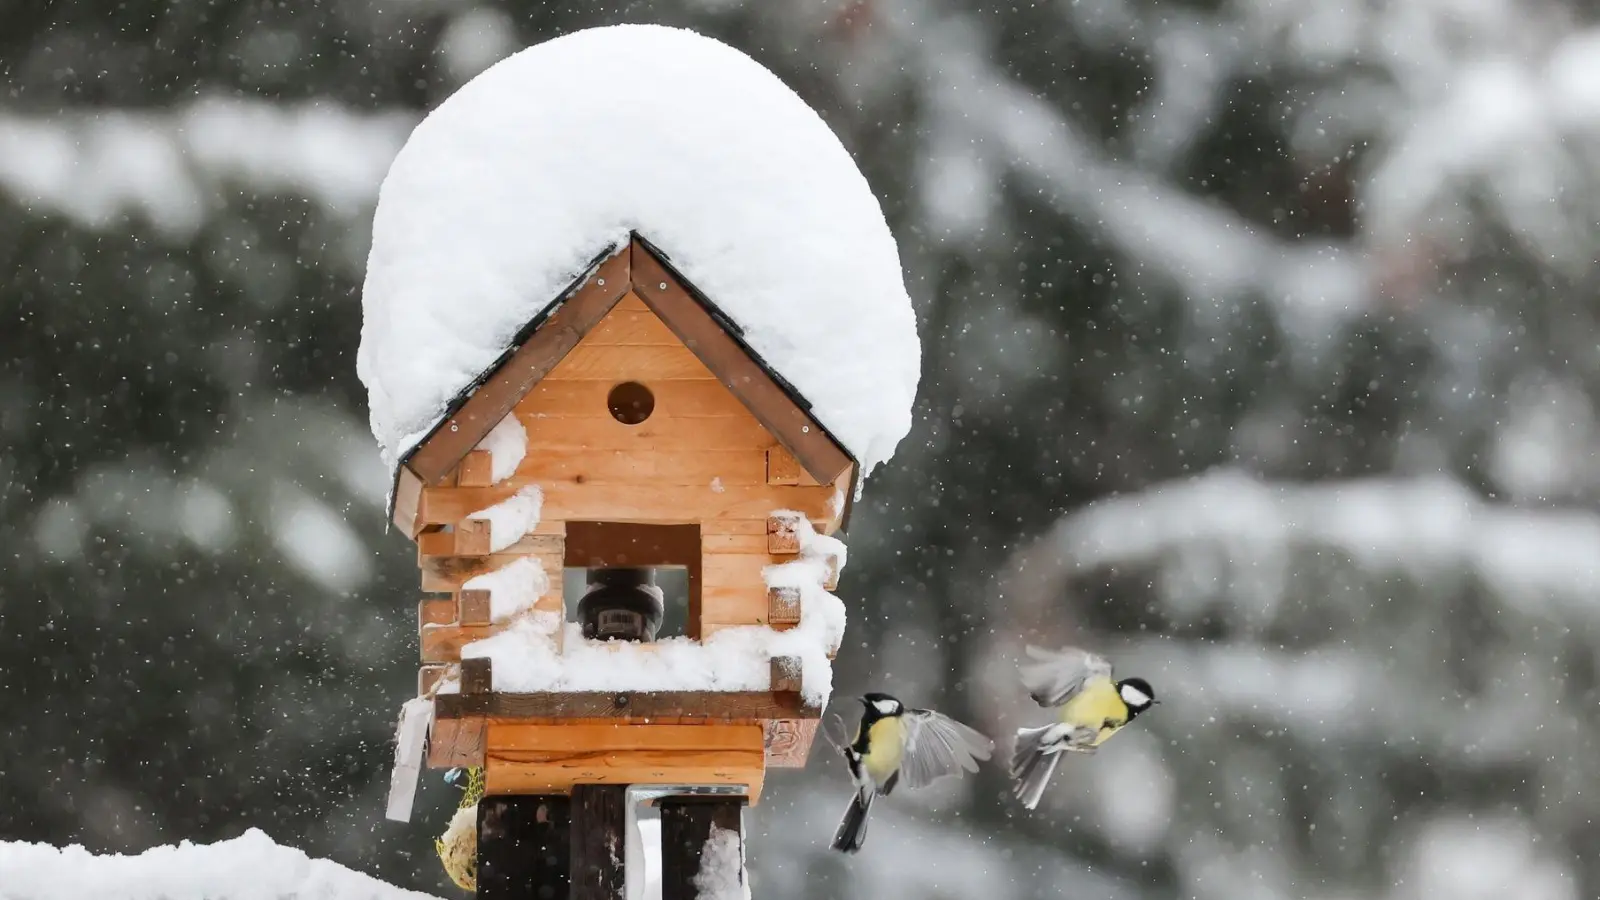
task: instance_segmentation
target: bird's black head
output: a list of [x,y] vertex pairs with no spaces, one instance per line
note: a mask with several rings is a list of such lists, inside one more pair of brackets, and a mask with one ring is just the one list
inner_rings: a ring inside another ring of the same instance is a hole
[[881,693],[868,693],[859,698],[865,709],[864,716],[865,721],[875,721],[882,718],[899,715],[904,711],[903,705],[895,698],[889,695]]
[[462,767],[454,767],[447,771],[444,776],[444,782],[459,789],[465,790],[468,785],[467,770]]
[[1141,678],[1133,677],[1121,680],[1117,684],[1118,694],[1129,709],[1129,720],[1158,703],[1153,690],[1149,683]]

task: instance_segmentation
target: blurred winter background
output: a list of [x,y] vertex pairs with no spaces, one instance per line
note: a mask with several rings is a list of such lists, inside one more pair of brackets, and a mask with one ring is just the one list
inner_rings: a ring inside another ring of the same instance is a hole
[[1003,5],[947,0],[688,0],[604,3],[339,0],[309,4],[76,0],[0,5],[0,795],[0,837],[118,850],[235,836],[248,827],[399,884],[453,896],[430,849],[455,796],[430,773],[411,826],[382,820],[394,712],[414,686],[416,572],[408,541],[384,530],[384,480],[354,368],[367,231],[378,182],[412,124],[464,81],[517,48],[586,25],[630,20],[685,24],[744,48],[795,87],[837,130],[886,204],[920,314],[926,361],[917,427],[858,507],[842,594],[855,612],[840,663],[841,690],[880,686],[998,732],[1034,715],[1011,680],[1021,641],[1087,641],[1153,681],[1169,701],[1096,758],[1073,761],[1034,816],[1005,801],[1001,769],[892,804],[859,859],[836,859],[824,847],[846,795],[834,758],[820,751],[807,772],[776,779],[750,820],[757,897],[1177,900],[1579,900],[1600,895],[1600,529],[1595,392],[1600,386],[1600,14],[1577,0],[1065,0]]

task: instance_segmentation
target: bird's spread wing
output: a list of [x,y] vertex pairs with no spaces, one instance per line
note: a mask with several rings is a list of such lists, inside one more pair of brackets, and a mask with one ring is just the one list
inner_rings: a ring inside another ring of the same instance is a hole
[[993,750],[994,742],[974,729],[932,710],[911,709],[904,712],[904,748],[900,770],[901,780],[909,787],[915,789],[925,786],[944,776],[960,774],[961,770],[977,772],[977,760],[988,760]]
[[1022,682],[1036,702],[1045,707],[1060,706],[1080,690],[1088,679],[1098,677],[1111,678],[1112,666],[1105,658],[1084,650],[1070,647],[1060,651],[1047,650],[1029,645],[1026,650],[1029,659],[1020,668]]
[[832,712],[824,721],[823,729],[825,736],[838,752],[842,752],[853,743],[849,735],[843,719],[837,712]]

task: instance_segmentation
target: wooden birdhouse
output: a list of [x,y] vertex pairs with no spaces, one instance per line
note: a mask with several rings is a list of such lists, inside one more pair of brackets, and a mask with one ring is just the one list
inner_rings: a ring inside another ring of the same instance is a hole
[[[674,269],[666,255],[638,235],[603,256],[514,338],[496,363],[456,397],[442,421],[400,460],[391,520],[417,544],[421,574],[419,694],[433,697],[434,717],[427,759],[430,767],[482,766],[488,795],[567,795],[580,785],[723,785],[757,801],[769,769],[804,765],[821,715],[816,690],[807,691],[808,665],[826,665],[840,639],[832,590],[844,554],[832,535],[847,519],[860,466],[810,413],[807,402],[751,349],[732,320]],[[681,596],[669,597],[655,583],[662,573],[677,573]],[[681,635],[656,634],[662,616],[682,622]],[[572,580],[585,587],[579,597],[563,590]]]

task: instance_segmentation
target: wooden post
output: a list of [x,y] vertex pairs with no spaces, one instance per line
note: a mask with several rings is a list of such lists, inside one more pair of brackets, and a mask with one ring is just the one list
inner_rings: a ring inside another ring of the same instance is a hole
[[742,846],[742,809],[747,800],[741,797],[673,797],[660,800],[662,857],[662,900],[698,900],[700,895],[693,882],[700,869],[702,853],[714,827],[738,834]]
[[570,802],[566,796],[532,796],[490,795],[479,802],[477,896],[481,900],[566,900],[569,889],[569,846]]
[[627,785],[578,784],[572,787],[571,806],[572,819],[570,864],[571,882],[571,900],[623,900],[626,888],[625,863],[627,833],[626,822]]

